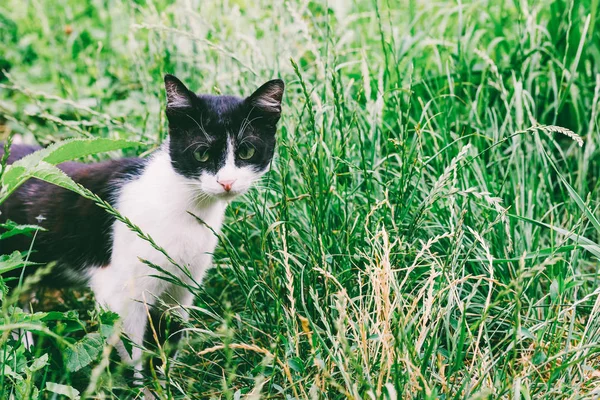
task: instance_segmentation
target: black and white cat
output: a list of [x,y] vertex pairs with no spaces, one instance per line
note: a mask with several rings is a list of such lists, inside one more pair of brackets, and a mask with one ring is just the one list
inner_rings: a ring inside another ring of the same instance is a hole
[[[221,228],[228,202],[249,189],[269,168],[274,153],[276,128],[280,115],[284,85],[281,80],[270,80],[245,99],[232,96],[196,95],[174,76],[166,74],[167,114],[169,125],[169,138],[160,149],[146,159],[128,158],[92,164],[69,162],[58,166],[70,177],[108,201],[122,214],[143,230],[179,264],[188,268],[195,282],[200,282],[210,265],[217,239],[211,229],[218,232]],[[61,287],[85,284],[92,288],[97,302],[122,316],[124,330],[135,344],[141,347],[147,323],[146,304],[151,305],[159,298],[186,306],[192,303],[192,295],[183,288],[153,276],[158,272],[139,260],[146,260],[165,269],[191,285],[191,279],[169,262],[165,256],[99,207],[70,191],[36,180],[30,180],[22,186],[0,206],[0,223],[9,220],[22,224],[37,224],[47,229],[37,235],[31,260],[39,262],[57,261],[57,265],[43,283],[50,286]],[[16,236],[0,243],[0,254],[29,249],[31,238]],[[15,144],[8,159],[10,163],[38,149]],[[131,358],[122,345],[118,351],[124,360],[140,365],[141,349],[134,347]],[[210,229],[200,223],[191,213],[203,220]]]

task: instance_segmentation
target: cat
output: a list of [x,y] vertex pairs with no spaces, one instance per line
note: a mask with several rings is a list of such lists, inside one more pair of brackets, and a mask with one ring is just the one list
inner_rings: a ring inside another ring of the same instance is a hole
[[[175,76],[167,74],[164,79],[167,99],[166,110],[169,131],[168,140],[148,158],[126,158],[90,164],[71,162],[60,164],[59,168],[72,178],[108,202],[152,238],[178,264],[188,269],[191,277],[175,266],[162,254],[126,226],[92,202],[68,190],[34,179],[25,183],[0,206],[0,223],[10,220],[20,224],[36,224],[46,229],[37,233],[30,260],[41,263],[58,262],[41,284],[54,287],[90,286],[99,304],[120,315],[124,331],[135,345],[130,355],[121,343],[116,347],[122,359],[141,369],[141,348],[147,324],[147,307],[152,305],[160,298],[171,304],[181,304],[179,311],[183,319],[187,318],[185,307],[192,303],[193,295],[183,287],[155,277],[157,271],[140,260],[146,260],[170,272],[187,284],[199,284],[212,263],[212,254],[217,244],[215,233],[221,230],[227,205],[233,199],[249,190],[253,183],[269,170],[275,149],[277,124],[280,118],[284,84],[280,79],[268,81],[247,98],[231,96],[195,95]],[[0,241],[0,255],[16,250],[28,250],[32,238],[20,235]],[[8,158],[9,164],[39,149],[33,146],[13,145]]]

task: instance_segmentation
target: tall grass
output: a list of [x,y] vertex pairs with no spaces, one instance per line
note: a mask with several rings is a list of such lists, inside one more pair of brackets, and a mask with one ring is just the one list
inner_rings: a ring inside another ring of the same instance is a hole
[[[600,307],[597,268],[600,253],[598,219],[600,56],[598,2],[539,1],[523,2],[329,1],[88,1],[62,0],[54,2],[10,0],[0,6],[0,64],[5,70],[0,88],[0,132],[45,144],[72,137],[124,138],[143,142],[143,148],[124,153],[144,155],[156,148],[166,136],[162,75],[172,72],[200,92],[245,94],[275,75],[287,81],[285,104],[273,169],[248,196],[231,204],[211,273],[201,287],[191,287],[197,297],[176,358],[150,337],[146,353],[163,359],[163,367],[146,375],[144,383],[162,398],[373,398],[592,398],[599,395]],[[110,361],[110,347],[119,337],[114,315],[95,310],[89,293],[64,291],[53,305],[39,292],[30,318],[3,297],[2,396],[52,398],[74,389],[84,397],[125,398],[140,394],[116,360]],[[72,355],[98,337],[102,346],[81,369],[72,367]],[[8,334],[16,326],[36,331],[36,345],[28,351]],[[49,307],[62,312],[34,317]],[[93,155],[86,162],[107,157]]]

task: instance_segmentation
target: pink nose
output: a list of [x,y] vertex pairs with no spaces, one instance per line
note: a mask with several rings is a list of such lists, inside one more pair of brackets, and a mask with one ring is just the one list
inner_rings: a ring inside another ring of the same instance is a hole
[[231,190],[232,186],[236,180],[235,179],[233,180],[219,180],[218,183],[223,187],[225,191],[229,192]]

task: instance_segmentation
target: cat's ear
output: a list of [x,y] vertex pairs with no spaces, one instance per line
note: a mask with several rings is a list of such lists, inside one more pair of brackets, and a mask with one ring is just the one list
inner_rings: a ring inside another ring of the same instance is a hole
[[188,108],[192,107],[194,94],[176,77],[174,75],[166,74],[164,78],[167,100],[167,110],[171,109],[172,110]]
[[265,83],[250,96],[246,100],[254,109],[270,114],[275,117],[279,117],[281,110],[281,105],[284,89],[284,82],[280,79],[275,79]]

